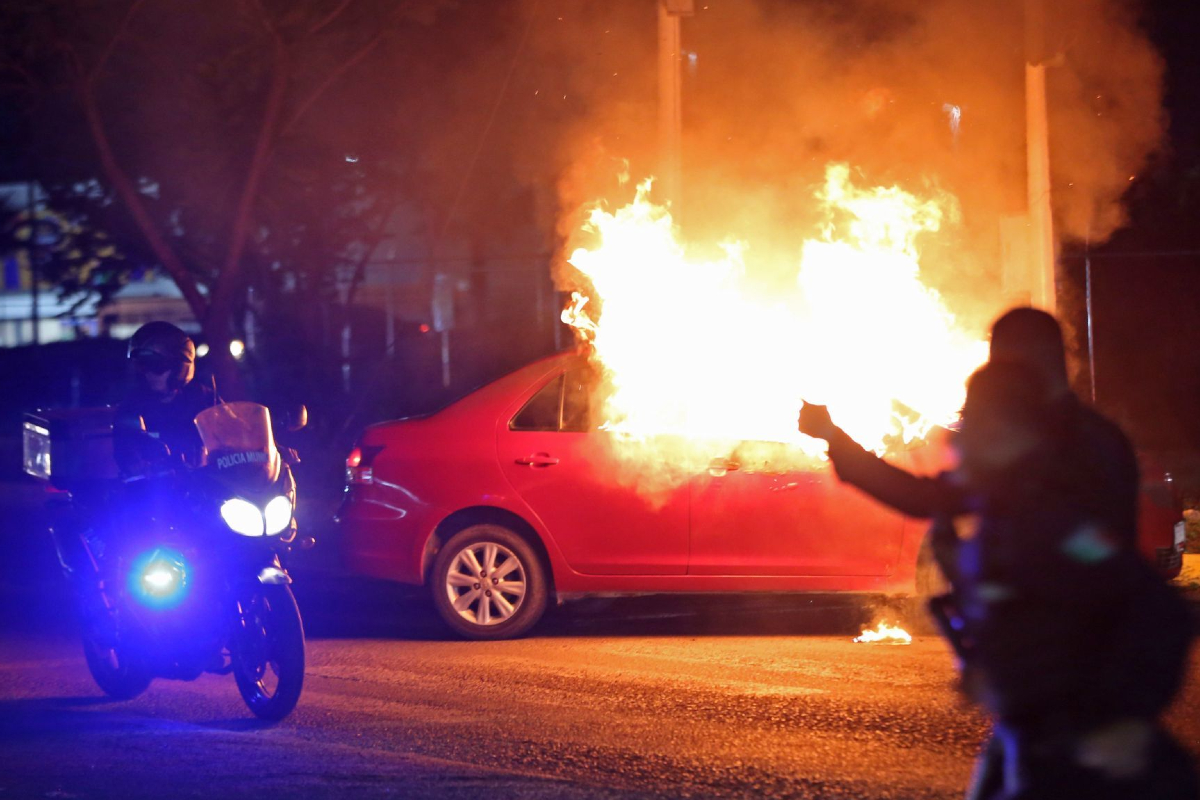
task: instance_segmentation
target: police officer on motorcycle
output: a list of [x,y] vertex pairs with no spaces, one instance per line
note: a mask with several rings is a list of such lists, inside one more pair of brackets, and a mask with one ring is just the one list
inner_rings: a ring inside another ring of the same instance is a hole
[[[113,425],[113,453],[120,475],[127,480],[166,475],[187,458],[193,459],[198,456],[201,443],[193,421],[197,413],[214,403],[215,393],[211,386],[194,381],[196,350],[191,338],[176,325],[156,320],[140,327],[130,340],[128,353],[135,375],[132,390],[116,408]],[[102,509],[110,509],[114,498],[111,492],[75,492],[73,513],[62,513],[52,526],[51,532],[60,562],[69,578],[90,587],[96,570],[95,560],[103,553],[106,538],[112,532],[94,524]]]
[[201,443],[193,422],[199,412],[217,402],[215,391],[210,384],[194,380],[196,351],[193,341],[182,329],[168,322],[154,321],[140,327],[130,339],[128,356],[135,372],[135,383],[128,397],[118,405],[114,422],[114,454],[121,472],[126,478],[169,469],[183,462],[194,462],[200,451]]

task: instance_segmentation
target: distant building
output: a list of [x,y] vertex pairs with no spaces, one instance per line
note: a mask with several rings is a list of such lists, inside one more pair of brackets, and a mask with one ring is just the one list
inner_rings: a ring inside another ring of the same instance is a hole
[[[157,319],[171,321],[186,329],[197,330],[198,326],[186,302],[173,282],[151,270],[138,274],[103,307],[98,307],[95,298],[87,298],[81,304],[78,297],[60,299],[55,286],[39,281],[35,287],[33,263],[27,246],[0,252],[0,348],[100,336],[126,338],[144,322]],[[26,182],[0,183],[0,224],[32,208],[39,212],[45,209],[45,196],[36,183]],[[32,247],[53,243],[34,241]]]

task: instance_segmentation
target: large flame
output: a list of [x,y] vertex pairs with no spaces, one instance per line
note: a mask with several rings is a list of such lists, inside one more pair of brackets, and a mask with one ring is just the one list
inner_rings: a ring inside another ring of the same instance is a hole
[[596,207],[586,225],[597,244],[576,249],[568,260],[585,278],[563,317],[590,345],[592,358],[605,378],[601,417],[621,442],[638,446],[638,457],[657,456],[661,462],[694,467],[713,457],[747,452],[747,442],[788,443],[788,450],[816,458],[825,447],[795,430],[801,400],[828,404],[836,422],[860,442],[878,451],[924,436],[932,426],[953,420],[962,403],[965,377],[985,359],[986,347],[979,337],[961,329],[940,296],[921,281],[917,240],[940,229],[952,199],[922,200],[898,188],[859,189],[851,183],[849,167],[831,164],[824,187],[816,195],[826,215],[821,237],[804,241],[789,287],[783,292],[750,279],[744,258],[749,245],[730,242],[712,259],[693,254],[680,240],[668,208],[650,202],[651,182],[640,184],[633,202],[612,212]]

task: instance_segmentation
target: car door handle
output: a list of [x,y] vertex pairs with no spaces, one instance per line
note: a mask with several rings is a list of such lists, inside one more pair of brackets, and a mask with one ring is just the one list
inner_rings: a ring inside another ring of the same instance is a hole
[[542,468],[557,465],[559,462],[559,458],[551,456],[547,453],[542,452],[529,455],[515,460],[518,465],[530,466],[536,468]]

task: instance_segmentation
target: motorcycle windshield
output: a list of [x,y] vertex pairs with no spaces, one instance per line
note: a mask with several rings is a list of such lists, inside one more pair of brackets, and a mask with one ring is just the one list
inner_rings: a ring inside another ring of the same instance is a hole
[[244,480],[258,476],[272,483],[278,478],[280,470],[280,458],[274,442],[269,411],[265,406],[249,402],[232,402],[216,405],[199,413],[194,421],[201,437],[204,449],[202,465],[215,468],[219,475]]

